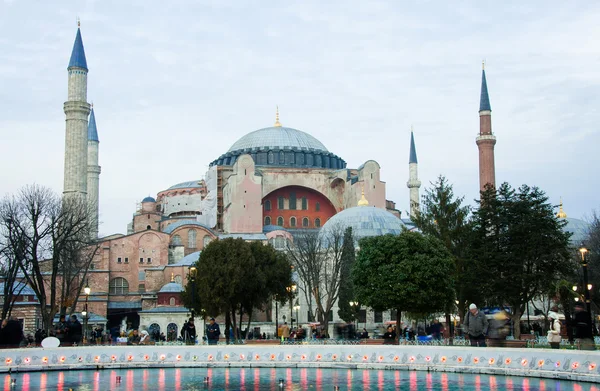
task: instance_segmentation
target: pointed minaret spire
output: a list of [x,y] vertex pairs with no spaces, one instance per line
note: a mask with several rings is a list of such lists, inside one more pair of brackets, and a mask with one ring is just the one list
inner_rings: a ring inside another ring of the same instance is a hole
[[407,185],[410,191],[410,218],[413,220],[419,210],[420,198],[419,194],[419,190],[421,183],[418,178],[418,164],[414,139],[413,127],[411,125],[411,139],[410,143],[409,166],[409,179]]
[[280,127],[282,126],[279,120],[279,113],[278,106],[276,106],[276,118],[275,122],[274,127]]
[[80,68],[88,71],[86,58],[80,30],[80,23],[78,20],[78,28],[70,59],[68,69],[75,68]]
[[480,118],[480,133],[476,140],[479,151],[479,165],[480,187],[480,191],[483,191],[488,184],[495,187],[495,170],[494,147],[496,143],[496,137],[492,134],[491,119],[491,108],[490,104],[485,71],[485,64],[483,63],[479,114]]
[[480,111],[491,111],[491,107],[490,104],[488,91],[486,78],[485,71],[485,62],[482,62],[482,82],[481,86],[480,103]]
[[563,207],[562,197],[560,198],[559,211],[556,216],[558,218],[565,219],[567,218],[567,214],[564,212]]
[[88,126],[87,159],[87,197],[89,208],[91,212],[92,226],[93,228],[91,233],[92,239],[96,240],[98,236],[99,208],[99,176],[101,172],[101,168],[98,163],[99,157],[99,142],[94,109],[92,103]]

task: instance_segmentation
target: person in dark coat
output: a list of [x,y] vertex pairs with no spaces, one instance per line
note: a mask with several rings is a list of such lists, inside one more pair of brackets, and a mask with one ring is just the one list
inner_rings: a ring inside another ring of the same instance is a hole
[[580,350],[595,350],[595,346],[592,334],[592,328],[590,322],[590,316],[582,303],[577,303],[575,306],[575,314],[573,318],[573,321],[575,329],[575,336],[577,339],[577,341]]
[[0,330],[0,343],[1,347],[6,348],[18,348],[23,341],[24,337],[22,327],[20,322],[14,318],[9,319],[11,320],[6,320],[6,319],[2,321],[2,327]]
[[209,324],[206,329],[207,338],[209,346],[210,345],[216,345],[218,342],[220,335],[220,328],[218,324],[216,323],[214,318],[211,318]]
[[396,337],[396,333],[391,325],[387,327],[387,331],[383,334],[384,344],[395,344]]
[[82,333],[82,326],[78,319],[76,315],[72,315],[70,319],[71,320],[67,331],[68,337],[68,341],[74,345],[77,345],[81,343]]
[[188,322],[186,322],[182,328],[181,333],[184,340],[187,345],[191,344],[191,345],[195,344],[196,338],[196,331],[193,318],[190,318]]

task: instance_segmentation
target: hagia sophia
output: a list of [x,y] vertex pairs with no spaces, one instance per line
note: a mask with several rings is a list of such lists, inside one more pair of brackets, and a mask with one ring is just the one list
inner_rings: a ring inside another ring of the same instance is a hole
[[[348,168],[339,151],[331,151],[311,134],[284,125],[277,110],[272,125],[246,134],[210,163],[208,170],[187,182],[179,183],[142,199],[127,228],[127,235],[117,234],[99,238],[100,247],[88,275],[90,324],[112,325],[130,323],[134,327],[148,327],[152,331],[177,332],[189,315],[180,298],[191,265],[198,260],[200,252],[212,240],[231,237],[271,243],[275,248],[283,250],[299,229],[325,229],[333,224],[350,225],[356,238],[400,232],[405,228],[414,229],[411,218],[419,207],[418,161],[414,136],[411,132],[407,172],[408,197],[405,203],[410,212],[410,216],[403,216],[393,200],[388,200],[380,166],[375,160],[367,159],[357,168]],[[101,172],[99,164],[101,129],[97,127],[94,109],[87,101],[88,69],[81,32],[78,28],[68,67],[68,98],[64,105],[66,125],[64,175],[64,195],[86,198],[98,218],[98,200]],[[491,109],[484,70],[482,76],[480,103],[480,131],[476,141],[479,151],[479,174],[481,187],[488,183],[495,184],[494,151],[496,138],[491,128]],[[253,323],[269,333],[274,331],[274,310],[256,314]],[[364,312],[367,324],[381,323],[391,319],[391,313]],[[581,220],[569,219],[568,230],[584,236],[586,225]],[[36,316],[25,316],[25,331],[36,330]],[[307,303],[301,301],[300,325],[308,323]],[[33,312],[35,301],[19,300],[21,309],[29,306]],[[336,307],[331,316],[334,323],[339,321]],[[290,314],[290,307],[281,308],[281,314]],[[559,217],[567,218],[561,204]]]

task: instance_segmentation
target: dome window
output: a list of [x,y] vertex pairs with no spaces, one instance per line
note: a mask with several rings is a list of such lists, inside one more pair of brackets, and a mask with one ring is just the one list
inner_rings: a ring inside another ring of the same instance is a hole
[[305,217],[306,218],[303,218],[302,222],[302,226],[306,228],[310,227],[309,226],[309,219]]

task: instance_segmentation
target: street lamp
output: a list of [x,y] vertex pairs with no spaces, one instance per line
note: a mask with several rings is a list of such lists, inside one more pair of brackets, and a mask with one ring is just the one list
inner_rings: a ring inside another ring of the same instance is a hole
[[88,302],[89,296],[91,292],[91,288],[89,286],[89,280],[86,281],[86,285],[84,288],[84,292],[86,296],[85,305],[83,312],[82,310],[82,315],[84,322],[83,344],[85,345],[88,341],[87,339],[88,329],[87,325],[88,323]]
[[298,328],[299,324],[298,312],[300,308],[300,306],[298,300],[296,300],[296,302],[294,306],[295,307],[293,307],[296,312],[296,321],[298,326],[297,326]]
[[294,293],[295,293],[297,289],[297,285],[293,282],[290,286],[286,287],[286,289],[289,294],[290,317],[291,323],[290,328],[293,328],[293,320],[294,322],[293,313],[293,301]]
[[590,294],[591,284],[588,283],[588,270],[587,272],[589,250],[582,244],[578,251],[579,251],[581,258],[581,262],[583,273],[584,296],[586,305],[586,309],[588,314],[589,325],[590,329],[592,327],[591,306]]
[[189,272],[190,279],[191,285],[191,292],[192,290],[191,299],[191,315],[192,321],[194,318],[195,299],[196,293],[196,281],[197,269],[195,266],[191,266]]
[[353,312],[355,320],[355,333],[357,333],[358,323],[358,318],[357,309],[359,305],[360,304],[356,301],[350,301],[349,304],[353,310]]

